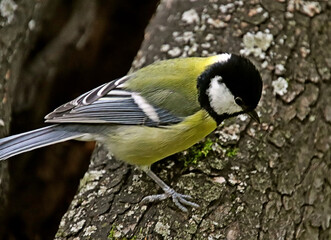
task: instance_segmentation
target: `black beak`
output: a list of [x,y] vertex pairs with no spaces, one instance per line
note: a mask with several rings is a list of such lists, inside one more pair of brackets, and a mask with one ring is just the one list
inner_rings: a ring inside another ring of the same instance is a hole
[[259,123],[260,123],[260,120],[258,115],[256,111],[255,110],[251,110],[253,111],[246,112],[252,119]]

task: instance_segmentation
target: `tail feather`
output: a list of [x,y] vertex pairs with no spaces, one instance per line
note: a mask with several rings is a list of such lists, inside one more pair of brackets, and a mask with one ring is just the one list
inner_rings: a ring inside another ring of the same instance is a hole
[[0,160],[4,160],[13,156],[42,147],[80,137],[84,135],[83,133],[75,132],[71,132],[66,130],[58,125],[50,126],[23,133],[7,137],[0,140]]

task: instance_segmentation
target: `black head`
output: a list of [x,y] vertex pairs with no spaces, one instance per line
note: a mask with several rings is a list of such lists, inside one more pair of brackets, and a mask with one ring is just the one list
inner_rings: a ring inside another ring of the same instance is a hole
[[258,104],[261,97],[262,89],[262,80],[258,70],[256,68],[247,58],[233,54],[220,54],[220,60],[211,65],[199,76],[198,81],[199,101],[202,107],[206,109],[213,118],[219,123],[223,121],[226,118],[238,115],[242,113],[247,113],[255,119],[258,118],[254,110]]

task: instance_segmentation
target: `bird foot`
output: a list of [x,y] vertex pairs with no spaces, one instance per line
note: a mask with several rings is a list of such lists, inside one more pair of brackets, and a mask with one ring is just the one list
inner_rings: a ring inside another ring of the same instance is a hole
[[184,205],[195,208],[199,208],[199,205],[195,203],[190,201],[193,198],[189,195],[186,195],[178,193],[173,189],[171,188],[165,190],[165,193],[161,194],[147,196],[142,199],[141,203],[143,204],[151,202],[161,201],[171,197],[174,203],[181,211],[185,212],[189,211],[188,210]]

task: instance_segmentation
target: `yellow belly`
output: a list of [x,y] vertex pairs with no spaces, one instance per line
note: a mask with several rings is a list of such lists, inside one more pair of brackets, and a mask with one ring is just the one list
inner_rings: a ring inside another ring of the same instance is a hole
[[205,110],[201,110],[193,115],[188,117],[181,123],[167,127],[158,128],[142,126],[114,126],[106,143],[116,158],[135,165],[150,165],[155,162],[175,153],[185,150],[204,138],[216,128],[216,122],[207,114]]

